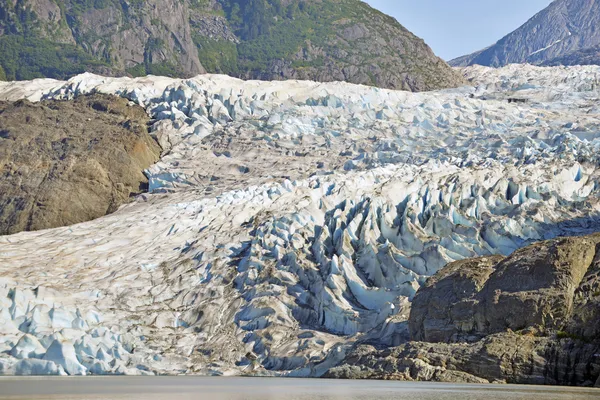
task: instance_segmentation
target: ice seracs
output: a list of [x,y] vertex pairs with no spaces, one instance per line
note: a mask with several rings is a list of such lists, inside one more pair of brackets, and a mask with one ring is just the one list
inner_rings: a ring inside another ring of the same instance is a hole
[[[81,75],[67,82],[41,81],[0,84],[0,98],[67,99],[96,91],[123,96],[144,107],[156,121],[151,130],[164,149],[162,160],[147,170],[151,190],[112,215],[71,227],[0,237],[0,364],[2,373],[131,374],[167,373],[320,375],[344,357],[347,347],[362,340],[390,346],[405,340],[409,303],[424,280],[450,261],[481,255],[507,254],[536,240],[597,230],[600,207],[598,200],[598,67],[545,68],[511,66],[497,70],[475,67],[463,70],[474,86],[428,93],[407,93],[340,83],[242,81],[212,74],[186,80],[152,77],[133,79]],[[527,103],[508,103],[508,97],[527,97]]]

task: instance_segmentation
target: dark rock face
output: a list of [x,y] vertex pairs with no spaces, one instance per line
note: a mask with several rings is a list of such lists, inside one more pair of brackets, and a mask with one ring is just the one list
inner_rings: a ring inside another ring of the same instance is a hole
[[471,345],[438,343],[410,342],[405,345],[385,350],[377,350],[370,346],[361,346],[354,350],[345,360],[343,364],[328,371],[325,377],[348,379],[390,379],[410,381],[458,382],[463,383],[500,383],[583,386],[591,387],[597,384],[600,374],[600,364],[596,356],[600,350],[598,343],[588,343],[571,339],[558,339],[511,333],[502,333],[489,336]]
[[[16,3],[0,4],[0,44],[9,48],[15,54],[0,56],[0,67],[4,67],[8,80],[30,79],[42,76],[62,79],[84,70],[105,75],[129,75],[138,76],[148,74],[187,77],[206,72],[226,74],[246,79],[278,80],[283,79],[307,79],[319,81],[344,81],[381,87],[417,91],[454,87],[464,84],[463,78],[434,54],[426,44],[390,17],[357,0],[322,0],[311,2],[296,0],[166,0],[124,1],[110,0],[79,2],[68,0],[24,0]],[[60,59],[74,59],[73,52],[77,59],[76,65],[65,66]],[[58,44],[58,62],[53,62],[53,51]],[[43,50],[35,53],[27,50],[31,45]],[[21,68],[20,63],[31,63],[27,68]]]
[[595,386],[600,378],[600,233],[591,236],[563,238],[537,243],[522,249],[505,258],[498,256],[460,261],[449,264],[432,277],[417,293],[412,304],[409,326],[412,341],[399,347],[381,351],[366,347],[357,348],[348,356],[343,365],[330,370],[327,376],[350,378],[382,378],[460,382],[499,381],[514,383]]
[[45,101],[35,104],[27,101],[9,102],[0,102],[0,234],[11,234],[27,230],[37,230],[69,225],[90,220],[113,212],[133,194],[141,192],[148,183],[142,171],[158,160],[161,149],[148,133],[149,118],[141,107],[129,105],[127,100],[103,95],[94,95],[87,97],[80,97],[73,101]]
[[561,59],[568,63],[564,65],[590,64],[593,59],[584,50],[600,45],[600,31],[596,29],[600,22],[600,0],[558,0],[553,2],[545,9],[533,17],[522,26],[500,40],[495,44],[481,51],[452,60],[450,64],[454,66],[482,65],[496,67],[502,66],[512,63],[528,63],[542,65],[561,65]]
[[572,52],[544,62],[543,65],[546,66],[560,66],[589,65],[600,65],[600,45]]
[[477,328],[480,324],[474,317],[480,301],[477,296],[494,270],[493,266],[503,258],[498,256],[493,257],[466,260],[452,263],[441,270],[426,283],[417,293],[411,307],[411,317],[409,321],[409,328],[411,332],[411,338],[419,341],[444,342],[472,336],[477,339],[480,335]]
[[517,251],[505,259],[490,258],[460,261],[448,265],[426,283],[416,295],[412,305],[409,327],[412,339],[419,341],[442,342],[474,341],[488,335],[509,330],[516,331],[531,327],[541,330],[558,330],[567,324],[573,315],[576,289],[582,298],[588,290],[580,289],[579,285],[590,268],[596,254],[596,246],[600,239],[600,235],[581,238],[565,238],[536,244]]

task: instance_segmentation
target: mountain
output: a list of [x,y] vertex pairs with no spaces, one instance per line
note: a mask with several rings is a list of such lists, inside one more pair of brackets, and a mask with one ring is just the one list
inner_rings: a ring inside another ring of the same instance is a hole
[[540,65],[558,65],[563,60],[570,65],[595,63],[596,58],[588,57],[589,49],[600,45],[600,0],[555,0],[548,7],[537,14],[518,29],[504,37],[495,44],[478,52],[455,59],[449,62],[452,66],[480,65],[498,67],[513,63],[528,63]]
[[433,53],[428,46],[393,19],[358,0],[71,0],[1,0],[0,5],[0,79],[23,80],[40,77],[65,78],[86,71],[109,75],[123,75],[140,76],[148,74],[187,77],[206,72],[226,74],[246,79],[296,79],[326,81],[345,81],[382,87],[417,91],[453,87],[463,84],[461,77]]

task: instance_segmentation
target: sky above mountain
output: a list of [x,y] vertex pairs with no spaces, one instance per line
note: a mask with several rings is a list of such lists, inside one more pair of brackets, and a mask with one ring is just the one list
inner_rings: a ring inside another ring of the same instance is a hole
[[418,0],[365,0],[372,6],[394,17],[408,29],[426,41],[438,56],[448,60],[476,51],[491,45],[504,36],[517,28],[538,12],[550,4],[550,0]]

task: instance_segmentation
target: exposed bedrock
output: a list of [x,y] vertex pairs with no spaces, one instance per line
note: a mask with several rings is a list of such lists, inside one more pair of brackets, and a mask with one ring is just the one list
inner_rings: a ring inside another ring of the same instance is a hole
[[595,386],[600,376],[600,233],[589,236],[561,238],[537,243],[519,250],[505,258],[497,256],[459,261],[449,264],[428,280],[415,296],[409,319],[409,328],[412,342],[396,348],[380,351],[367,347],[358,348],[346,359],[345,364],[330,371],[327,376],[342,377],[374,377],[413,380],[456,381],[472,382],[497,380],[512,383],[549,384]]
[[27,100],[0,103],[0,235],[65,226],[94,219],[115,211],[122,204],[128,202],[131,195],[143,192],[149,183],[143,171],[157,161],[160,154],[160,148],[148,132],[149,118],[143,109],[121,98],[104,95],[82,96],[72,101],[46,101],[39,103],[31,103]]
[[[539,332],[576,329],[573,334],[589,339],[597,338],[600,333],[600,321],[589,307],[582,308],[590,302],[595,305],[599,304],[594,292],[600,282],[596,282],[599,261],[596,250],[600,235],[566,238],[538,243],[517,251],[505,259],[498,257],[459,261],[448,265],[426,282],[413,301],[409,325],[412,339],[420,341],[437,342],[454,342],[473,341],[490,334],[511,330],[516,331],[528,328],[536,328]],[[572,318],[578,318],[577,328],[571,326]]]

